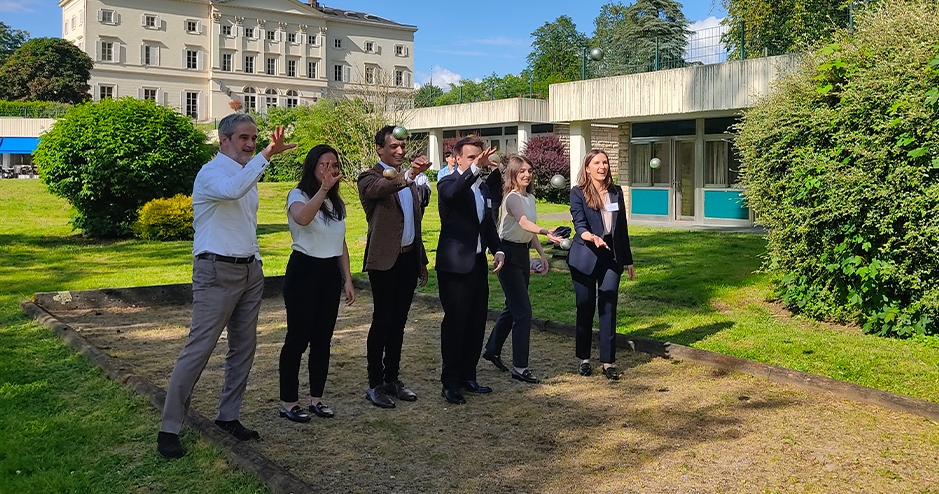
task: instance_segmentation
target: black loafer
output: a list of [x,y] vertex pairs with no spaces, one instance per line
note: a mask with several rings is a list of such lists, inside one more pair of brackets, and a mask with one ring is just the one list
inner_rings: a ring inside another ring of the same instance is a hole
[[417,395],[405,386],[401,380],[397,380],[393,382],[384,384],[385,390],[388,395],[404,401],[417,401]]
[[590,364],[585,362],[580,364],[579,373],[583,376],[590,376],[592,373],[592,368]]
[[330,418],[334,417],[334,413],[330,407],[326,405],[321,402],[317,402],[318,404],[309,406],[309,410],[319,417],[324,418]]
[[305,423],[311,421],[311,416],[304,410],[300,406],[296,405],[289,410],[288,410],[281,404],[280,413],[280,417],[286,418],[291,421],[301,423]]
[[466,401],[459,389],[453,388],[442,388],[441,396],[445,398],[446,401],[452,404],[462,405],[466,403]]
[[604,376],[609,380],[619,380],[620,374],[615,367],[604,367],[603,372]]
[[539,379],[533,375],[529,368],[520,373],[513,369],[511,373],[512,378],[518,380],[528,383],[538,383]]
[[258,432],[244,427],[238,420],[228,421],[215,420],[215,424],[238,439],[243,441],[247,441],[252,439],[259,440],[260,436]]
[[166,459],[178,459],[183,457],[186,453],[185,449],[182,446],[178,434],[175,434],[162,431],[158,433],[157,448],[158,451],[161,456]]
[[463,389],[474,393],[483,394],[492,392],[492,388],[488,386],[479,385],[477,381],[465,381],[460,384]]
[[501,360],[500,355],[495,355],[488,353],[483,353],[482,357],[486,360],[491,362],[495,367],[504,372],[510,370]]

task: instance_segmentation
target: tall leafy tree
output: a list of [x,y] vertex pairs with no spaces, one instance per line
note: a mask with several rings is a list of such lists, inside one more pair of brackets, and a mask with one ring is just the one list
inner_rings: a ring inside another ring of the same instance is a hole
[[533,32],[532,52],[528,56],[529,69],[533,72],[534,79],[540,83],[549,83],[565,82],[579,79],[581,74],[581,51],[587,43],[587,36],[577,30],[575,23],[569,16],[563,15],[551,22],[547,22]]
[[10,26],[0,21],[0,66],[2,66],[5,62],[22,44],[26,42],[29,37],[29,33],[23,30],[12,29]]
[[598,69],[599,74],[606,76],[685,66],[684,56],[690,32],[687,28],[690,22],[681,11],[682,4],[674,0],[638,0],[633,5],[625,6],[620,3],[611,2],[601,7],[600,13],[595,20],[594,42],[605,49],[605,58]]
[[23,44],[6,62],[0,69],[0,99],[23,101],[47,101],[67,103],[78,103],[88,100],[90,72],[93,66],[92,60],[76,46],[66,40],[58,38],[34,38]]
[[418,108],[433,106],[435,105],[434,101],[439,97],[443,95],[444,93],[443,89],[433,84],[428,83],[421,86],[414,94],[414,106]]
[[842,0],[722,0],[728,14],[724,22],[729,28],[722,40],[729,50],[730,58],[737,59],[749,56],[775,55],[803,50],[830,40],[836,30],[849,27],[852,9],[875,3],[874,1]]

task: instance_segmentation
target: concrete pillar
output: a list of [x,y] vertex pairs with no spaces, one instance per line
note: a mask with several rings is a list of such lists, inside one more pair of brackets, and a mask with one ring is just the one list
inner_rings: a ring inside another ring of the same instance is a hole
[[585,157],[591,146],[591,126],[590,122],[582,121],[570,122],[570,183],[572,187],[577,184],[577,180]]
[[522,154],[527,144],[531,137],[532,132],[531,129],[532,126],[531,123],[518,123],[517,139],[517,143],[518,153]]
[[428,136],[428,157],[432,163],[431,169],[438,170],[444,165],[442,135],[442,129],[430,129]]

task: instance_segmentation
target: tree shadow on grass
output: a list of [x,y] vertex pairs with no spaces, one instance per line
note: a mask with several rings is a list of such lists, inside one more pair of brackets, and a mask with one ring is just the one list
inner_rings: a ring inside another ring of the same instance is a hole
[[289,231],[289,228],[286,222],[282,223],[276,223],[272,224],[268,223],[264,224],[257,224],[257,235],[259,236]]
[[729,329],[736,324],[731,321],[724,321],[697,326],[664,336],[659,334],[672,326],[665,324],[657,324],[625,333],[625,335],[652,339],[667,340],[671,342],[686,345],[691,345],[723,330]]

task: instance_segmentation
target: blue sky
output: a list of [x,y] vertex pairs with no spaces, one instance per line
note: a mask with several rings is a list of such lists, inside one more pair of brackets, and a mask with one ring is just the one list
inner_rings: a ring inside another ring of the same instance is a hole
[[[327,6],[371,13],[418,27],[415,37],[415,83],[425,83],[432,77],[435,84],[441,86],[461,79],[479,79],[495,72],[500,75],[519,72],[525,68],[531,42],[531,33],[543,24],[562,15],[570,15],[581,32],[593,33],[593,21],[607,0],[477,0],[469,3],[416,0],[381,1],[369,0],[332,0],[323,2]],[[0,0],[0,20],[16,29],[25,29],[33,37],[56,37],[61,35],[61,11],[56,0]],[[692,28],[711,26],[725,15],[719,0],[688,0],[682,4],[685,16],[695,24]],[[633,2],[622,0],[625,5]],[[453,7],[441,8],[442,4]]]

